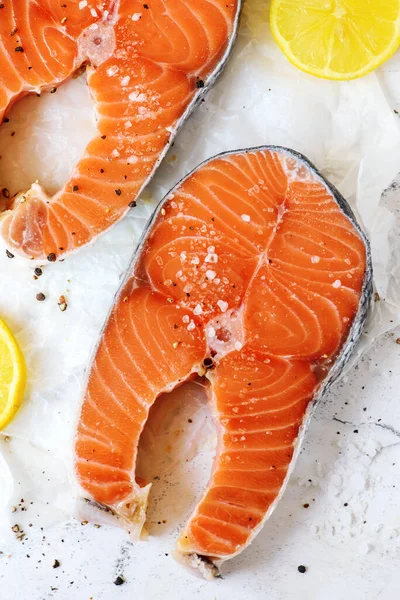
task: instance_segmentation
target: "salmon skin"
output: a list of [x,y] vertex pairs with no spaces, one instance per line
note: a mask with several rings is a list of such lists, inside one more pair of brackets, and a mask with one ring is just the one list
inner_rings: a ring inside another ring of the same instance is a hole
[[89,143],[64,187],[51,198],[37,182],[12,198],[2,219],[1,230],[9,248],[29,258],[56,260],[60,256],[89,243],[123,217],[136,200],[165,155],[179,128],[213,83],[225,64],[233,46],[242,0],[152,0],[147,4],[137,0],[69,0],[65,3],[48,0],[8,0],[1,9],[0,22],[0,123],[12,104],[26,94],[53,91],[83,65],[87,66],[87,80],[97,117],[97,134]]
[[239,554],[258,533],[280,499],[294,465],[306,427],[316,403],[339,374],[360,336],[371,298],[372,270],[369,244],[346,201],[304,156],[285,148],[268,146],[222,154],[207,161],[187,176],[162,201],[144,233],[103,330],[90,368],[75,439],[75,470],[83,495],[91,502],[108,508],[123,522],[133,538],[138,538],[145,522],[149,484],[135,479],[138,443],[151,407],[159,395],[172,390],[193,375],[205,376],[211,410],[220,436],[210,481],[179,538],[176,556],[208,577],[217,575],[222,562]]

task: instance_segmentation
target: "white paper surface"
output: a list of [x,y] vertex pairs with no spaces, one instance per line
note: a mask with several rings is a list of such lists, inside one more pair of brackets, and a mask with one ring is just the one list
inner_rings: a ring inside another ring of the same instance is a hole
[[[8,259],[0,247],[0,269],[1,277],[0,314],[16,333],[27,360],[29,379],[25,402],[13,423],[0,435],[0,539],[9,544],[16,537],[9,528],[15,519],[10,509],[24,497],[33,502],[42,526],[69,517],[73,508],[72,487],[70,481],[72,438],[84,370],[131,253],[155,204],[177,180],[203,160],[222,151],[267,144],[283,145],[304,153],[338,188],[355,209],[371,239],[377,289],[382,300],[376,303],[363,340],[364,347],[400,322],[398,279],[398,244],[399,226],[396,222],[394,203],[380,197],[399,171],[400,131],[398,122],[390,110],[376,75],[348,83],[322,81],[295,70],[282,55],[269,34],[267,20],[261,21],[259,15],[268,8],[262,0],[246,5],[237,46],[223,76],[183,128],[139,206],[124,220],[90,246],[60,262],[45,265],[43,275],[34,282],[32,265],[17,257]],[[72,80],[53,95],[21,101],[11,114],[10,123],[0,128],[0,185],[14,192],[29,185],[36,177],[52,191],[64,181],[93,131],[93,113],[83,81]],[[67,297],[68,309],[62,313],[56,304],[61,294]],[[199,492],[194,471],[190,477],[193,495]],[[40,303],[34,298],[39,291],[45,293],[47,301]],[[203,452],[205,462],[209,465],[213,451]]]

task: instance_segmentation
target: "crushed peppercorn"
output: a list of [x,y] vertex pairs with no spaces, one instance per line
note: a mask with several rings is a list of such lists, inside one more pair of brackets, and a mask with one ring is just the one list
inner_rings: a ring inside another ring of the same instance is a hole
[[67,308],[68,305],[67,304],[66,299],[64,295],[59,296],[58,305],[61,311],[64,312]]
[[298,570],[300,573],[304,573],[308,570],[307,569],[304,565],[300,565],[299,567],[298,565]]

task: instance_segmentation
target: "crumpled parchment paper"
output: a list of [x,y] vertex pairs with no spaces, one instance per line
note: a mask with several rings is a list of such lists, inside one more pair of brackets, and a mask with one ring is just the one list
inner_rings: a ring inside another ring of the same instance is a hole
[[[357,81],[341,83],[318,80],[298,71],[288,63],[271,37],[268,26],[268,4],[261,0],[249,0],[245,5],[240,32],[234,52],[222,77],[182,129],[174,145],[139,204],[126,219],[91,245],[61,262],[45,265],[43,275],[34,281],[32,265],[17,257],[10,259],[5,256],[4,246],[0,247],[0,314],[14,330],[26,356],[29,374],[28,389],[23,407],[8,428],[0,434],[0,537],[11,539],[10,525],[15,519],[11,509],[22,497],[32,503],[41,525],[68,518],[73,510],[73,487],[70,480],[73,430],[82,391],[83,373],[88,364],[90,354],[136,243],[157,201],[185,174],[203,160],[222,151],[269,144],[287,146],[304,153],[350,202],[371,240],[376,287],[381,299],[375,303],[360,349],[366,349],[379,335],[400,323],[399,265],[399,226],[393,193],[382,197],[382,193],[392,182],[400,169],[400,127],[388,104],[378,79],[374,74]],[[36,177],[53,191],[64,182],[94,130],[93,112],[84,80],[72,80],[52,95],[25,99],[14,108],[9,123],[0,127],[0,184],[15,192],[29,185]],[[56,304],[60,295],[66,295],[68,308],[62,313]],[[47,301],[39,303],[34,298],[39,291],[45,293]],[[205,444],[199,435],[198,448]]]

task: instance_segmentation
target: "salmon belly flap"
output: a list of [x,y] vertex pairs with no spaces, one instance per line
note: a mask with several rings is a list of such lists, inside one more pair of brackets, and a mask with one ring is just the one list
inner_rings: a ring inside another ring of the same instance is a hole
[[188,563],[213,565],[237,554],[249,544],[280,498],[298,450],[301,433],[314,402],[337,373],[358,339],[371,295],[371,270],[368,244],[346,203],[303,156],[282,148],[266,147],[221,155],[206,162],[175,187],[162,202],[137,253],[102,334],[89,375],[76,436],[75,461],[77,478],[85,496],[121,515],[129,529],[143,527],[148,490],[134,480],[139,439],[151,407],[159,395],[174,388],[194,374],[205,375],[212,413],[220,436],[210,481],[178,540],[177,554]]
[[13,103],[26,94],[50,91],[70,77],[82,65],[87,65],[87,80],[97,117],[97,134],[88,144],[81,158],[62,189],[51,198],[36,182],[28,191],[24,190],[11,200],[0,224],[2,233],[9,247],[29,258],[54,260],[59,256],[88,243],[124,216],[152,175],[169,146],[178,128],[198,100],[211,84],[225,63],[235,36],[241,0],[226,3],[221,0],[153,0],[148,4],[133,0],[106,0],[102,2],[72,0],[62,3],[45,0],[14,0],[3,4],[0,21],[0,122]]

